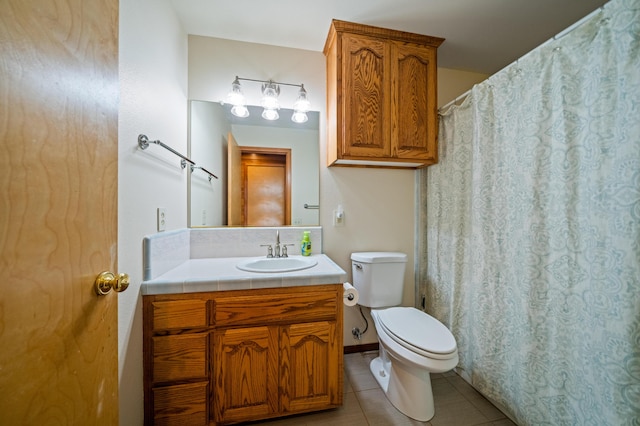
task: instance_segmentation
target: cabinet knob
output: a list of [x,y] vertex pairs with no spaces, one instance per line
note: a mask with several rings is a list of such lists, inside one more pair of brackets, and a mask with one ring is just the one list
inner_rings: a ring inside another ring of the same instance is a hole
[[98,275],[94,283],[94,288],[97,294],[101,296],[108,294],[112,289],[118,292],[122,292],[126,290],[130,283],[130,279],[127,273],[121,273],[116,276],[116,275],[108,271],[104,271]]

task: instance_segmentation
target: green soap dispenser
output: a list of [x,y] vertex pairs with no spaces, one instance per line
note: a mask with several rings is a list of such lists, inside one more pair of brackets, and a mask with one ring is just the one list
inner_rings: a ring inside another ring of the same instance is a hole
[[311,246],[310,235],[310,231],[304,231],[303,233],[303,237],[301,243],[301,254],[304,256],[310,256],[311,254]]

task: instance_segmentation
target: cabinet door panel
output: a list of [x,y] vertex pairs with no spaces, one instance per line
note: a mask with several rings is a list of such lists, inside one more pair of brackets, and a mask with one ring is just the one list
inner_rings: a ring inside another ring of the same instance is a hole
[[178,426],[193,425],[204,425],[208,424],[208,413],[207,409],[208,391],[208,382],[203,382],[199,383],[178,385],[156,388],[152,389],[154,405],[154,426],[165,426],[174,425]]
[[410,44],[396,43],[393,46],[396,60],[394,67],[392,86],[392,145],[392,156],[407,159],[421,159],[425,160],[434,159],[436,155],[435,148],[437,107],[436,102],[436,50]]
[[208,333],[199,333],[197,334],[190,334],[170,336],[159,336],[153,337],[153,379],[154,383],[208,377],[207,359],[208,351]]
[[258,325],[269,323],[299,321],[324,320],[334,318],[338,311],[338,307],[341,302],[337,300],[335,291],[326,292],[310,291],[303,292],[293,292],[269,295],[259,294],[238,295],[217,298],[213,305],[213,321],[216,326],[235,326]]
[[240,421],[267,417],[278,411],[278,385],[277,380],[278,364],[278,327],[252,327],[248,328],[219,330],[214,332],[214,356],[212,362],[213,367],[214,395],[214,412],[216,421]]
[[304,411],[314,409],[327,408],[341,404],[342,398],[342,384],[341,380],[342,358],[341,342],[337,342],[336,322],[314,322],[316,323],[297,324],[282,328],[281,335],[281,383],[280,387],[283,392],[281,396],[281,403],[283,411]]
[[389,84],[390,80],[389,45],[372,38],[345,35],[343,41],[342,92],[344,105],[342,110],[343,118],[342,124],[344,130],[343,149],[345,155],[370,157],[390,156],[389,131],[389,101],[387,97],[390,92]]
[[153,321],[152,326],[153,331],[186,328],[207,327],[206,302],[208,301],[199,299],[185,299],[182,300],[153,301],[151,304],[151,313]]

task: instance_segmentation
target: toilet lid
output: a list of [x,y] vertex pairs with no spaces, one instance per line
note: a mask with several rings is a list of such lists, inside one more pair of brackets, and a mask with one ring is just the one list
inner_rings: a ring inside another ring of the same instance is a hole
[[409,307],[393,307],[377,311],[380,321],[388,333],[399,343],[410,348],[412,346],[428,353],[443,355],[453,353],[456,349],[456,342],[450,331],[441,323],[436,319],[425,313],[417,309]]

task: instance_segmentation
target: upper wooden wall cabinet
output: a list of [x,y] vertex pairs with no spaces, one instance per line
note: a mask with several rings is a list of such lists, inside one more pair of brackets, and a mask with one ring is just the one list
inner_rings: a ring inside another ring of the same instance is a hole
[[437,163],[437,48],[445,39],[336,20],[333,19],[324,49],[327,65],[328,166],[402,167],[415,168]]

